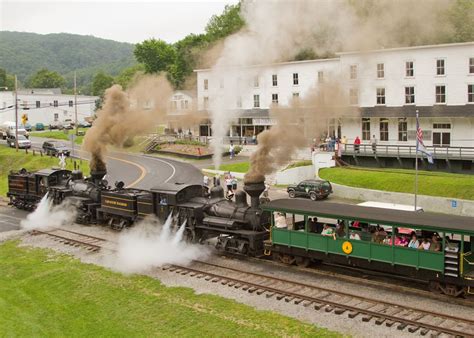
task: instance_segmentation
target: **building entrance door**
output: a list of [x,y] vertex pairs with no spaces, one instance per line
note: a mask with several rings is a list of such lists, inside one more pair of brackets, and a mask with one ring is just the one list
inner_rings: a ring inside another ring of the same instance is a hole
[[449,147],[450,145],[450,132],[433,132],[433,146],[438,147]]

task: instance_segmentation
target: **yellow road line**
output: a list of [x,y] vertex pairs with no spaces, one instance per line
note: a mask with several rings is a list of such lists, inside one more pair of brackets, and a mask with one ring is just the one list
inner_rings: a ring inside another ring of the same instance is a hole
[[114,157],[110,156],[108,156],[106,157],[115,160],[120,161],[133,165],[137,167],[141,170],[141,174],[140,177],[125,187],[130,188],[134,186],[140,182],[146,176],[147,172],[147,170],[141,165],[137,163],[130,161]]

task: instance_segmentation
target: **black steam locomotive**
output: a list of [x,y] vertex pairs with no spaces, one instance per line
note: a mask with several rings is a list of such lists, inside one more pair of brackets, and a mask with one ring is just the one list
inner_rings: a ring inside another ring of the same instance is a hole
[[[57,169],[48,169],[30,173],[23,169],[18,172],[11,172],[8,178],[10,204],[20,209],[33,210],[46,193],[57,204],[67,201],[77,207],[77,222],[83,224],[107,224],[116,229],[122,229],[145,217],[153,215],[164,221],[171,212],[177,219],[179,225],[187,219],[185,237],[192,242],[202,242],[212,238],[217,239],[216,246],[222,250],[255,256],[261,256],[264,250],[263,243],[270,235],[265,227],[270,225],[270,214],[260,209],[260,196],[265,188],[263,183],[245,184],[244,191],[235,192],[235,202],[224,199],[224,189],[220,186],[213,187],[209,191],[201,185],[171,184],[163,184],[149,190],[144,190],[125,188],[123,182],[118,182],[112,189],[104,179],[105,171],[92,171],[90,177],[84,178],[81,172]],[[247,200],[247,193],[250,197],[250,206]]]

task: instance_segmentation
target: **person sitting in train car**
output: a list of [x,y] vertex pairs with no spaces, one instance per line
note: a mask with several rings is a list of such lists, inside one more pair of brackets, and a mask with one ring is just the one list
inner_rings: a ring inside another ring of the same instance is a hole
[[428,239],[428,238],[425,237],[420,244],[418,248],[418,249],[423,250],[429,250],[431,245],[431,243]]
[[410,242],[409,241],[408,246],[409,248],[418,249],[418,248],[420,244],[415,233],[416,232],[412,232],[412,236]]
[[323,229],[321,233],[322,236],[328,236],[332,237],[334,233],[334,229],[327,224],[324,224]]
[[356,220],[357,221],[353,221],[351,225],[353,227],[359,228],[360,226],[360,221]]
[[351,231],[349,239],[350,238],[352,240],[361,240],[361,238],[359,234],[357,232]]
[[441,244],[440,239],[437,234],[433,234],[431,241],[431,245],[429,249],[430,251],[434,251],[437,252],[441,251]]
[[317,233],[317,218],[315,217],[311,218],[308,218],[308,231],[310,232]]
[[387,236],[387,233],[383,227],[379,226],[377,226],[375,231],[373,233],[372,237],[372,241],[377,243],[382,244],[384,240]]
[[344,230],[344,226],[343,221],[341,221],[336,225],[336,229],[334,233],[333,232],[333,237],[334,239],[339,238],[344,238],[346,235]]
[[278,228],[283,229],[288,227],[286,220],[286,216],[282,213],[278,211],[275,217],[275,226]]
[[397,236],[395,241],[395,245],[398,246],[402,246],[404,247],[408,246],[409,242],[407,237],[405,236]]

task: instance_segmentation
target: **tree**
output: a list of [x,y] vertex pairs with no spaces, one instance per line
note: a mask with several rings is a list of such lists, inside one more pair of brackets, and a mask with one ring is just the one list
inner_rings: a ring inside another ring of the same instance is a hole
[[245,24],[245,22],[240,15],[240,3],[236,5],[226,5],[224,11],[221,15],[213,15],[206,26],[205,30],[210,40],[214,41],[218,39],[223,38],[240,30]]
[[59,73],[43,68],[31,77],[28,82],[27,85],[32,88],[62,88],[65,84],[65,80]]
[[474,41],[474,2],[471,0],[457,0],[453,5],[450,10],[448,14],[449,20],[454,28],[453,36],[449,42],[459,42]]
[[112,86],[114,83],[114,78],[111,76],[101,71],[94,76],[92,84],[92,93],[94,96],[98,96],[102,97],[104,94],[105,90]]
[[144,72],[145,68],[143,64],[138,64],[131,67],[125,68],[120,74],[115,77],[115,83],[119,84],[125,89],[133,79],[136,75]]
[[170,65],[174,63],[176,56],[176,52],[173,46],[169,44],[162,40],[151,39],[143,41],[135,46],[134,54],[137,61],[143,63],[145,68],[146,73],[156,73],[161,71],[165,71]]

